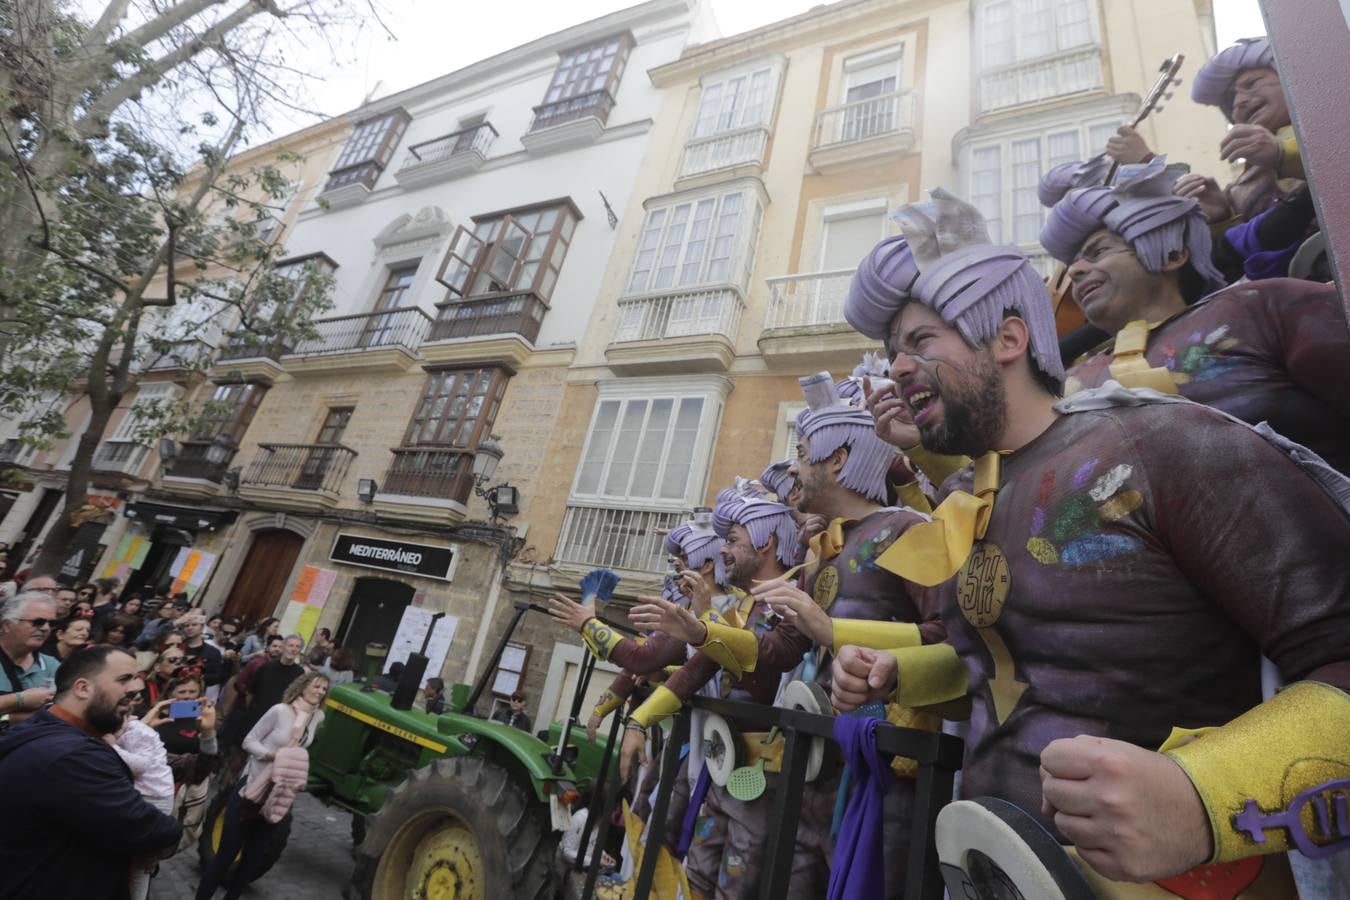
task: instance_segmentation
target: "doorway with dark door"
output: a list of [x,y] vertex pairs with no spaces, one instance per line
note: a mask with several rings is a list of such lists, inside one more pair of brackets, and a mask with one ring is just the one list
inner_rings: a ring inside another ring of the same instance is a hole
[[238,616],[248,628],[265,618],[273,616],[305,542],[304,536],[283,529],[271,529],[256,532],[223,608],[223,616]]
[[365,653],[367,644],[377,642],[389,646],[395,637],[405,609],[409,606],[415,591],[411,585],[379,577],[363,577],[356,580],[337,632],[336,643],[352,652],[356,661],[356,676],[363,679],[368,673]]
[[172,582],[171,568],[182,548],[191,547],[195,539],[194,534],[186,529],[157,525],[150,534],[151,545],[138,569],[131,571],[121,595],[124,599],[134,593],[140,594],[147,601],[162,588],[167,591]]

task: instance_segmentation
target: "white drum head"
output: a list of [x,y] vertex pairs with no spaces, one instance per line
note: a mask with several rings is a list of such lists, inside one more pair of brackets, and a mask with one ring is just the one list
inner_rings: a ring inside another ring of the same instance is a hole
[[969,900],[1098,900],[1069,854],[1041,824],[1015,805],[993,798],[951,802],[939,813],[935,831],[935,844],[949,896]]
[[711,781],[718,786],[725,786],[731,772],[738,767],[738,737],[732,727],[723,716],[712,713],[706,713],[704,719],[700,752],[708,769]]
[[[792,681],[787,684],[783,691],[782,702],[786,708],[822,715],[835,715],[828,696],[822,687],[814,682]],[[811,738],[805,780],[809,783],[819,775],[824,760],[825,742],[822,738]]]

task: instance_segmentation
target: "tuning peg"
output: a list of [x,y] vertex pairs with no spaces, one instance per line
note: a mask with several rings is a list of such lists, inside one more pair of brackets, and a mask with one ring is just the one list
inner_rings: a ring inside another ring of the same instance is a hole
[[1168,100],[1172,100],[1174,93],[1170,91],[1163,93],[1163,99]]
[[1177,86],[1181,85],[1183,80],[1179,77],[1172,79],[1173,85]]
[[1161,103],[1154,108],[1154,113],[1162,113],[1165,107]]

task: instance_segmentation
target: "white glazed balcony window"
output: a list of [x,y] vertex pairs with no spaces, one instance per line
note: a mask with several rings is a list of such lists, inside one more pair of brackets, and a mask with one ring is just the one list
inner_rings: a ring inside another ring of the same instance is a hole
[[979,0],[976,6],[976,29],[980,71],[979,82],[980,111],[986,112],[1099,89],[1103,84],[1102,51],[1091,0]]

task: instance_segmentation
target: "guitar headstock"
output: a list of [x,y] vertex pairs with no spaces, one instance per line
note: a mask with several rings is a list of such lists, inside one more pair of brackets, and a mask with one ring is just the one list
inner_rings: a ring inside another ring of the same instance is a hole
[[1136,127],[1151,113],[1162,109],[1162,101],[1172,98],[1172,88],[1181,84],[1181,79],[1177,77],[1184,61],[1184,55],[1179,53],[1163,61],[1159,68],[1159,76],[1139,105],[1134,121]]

